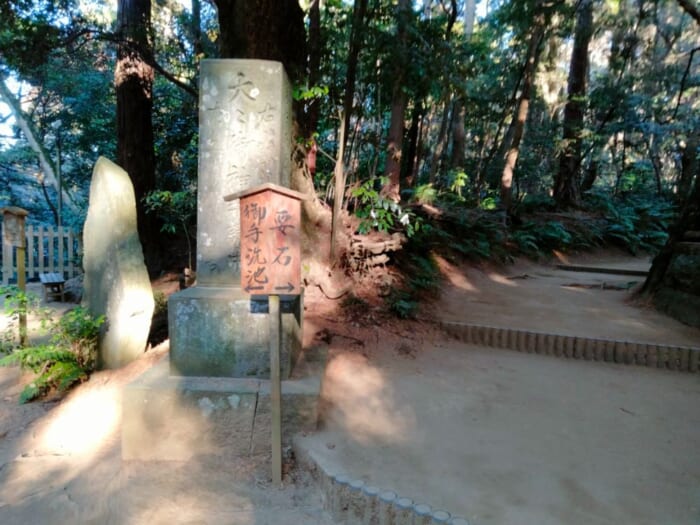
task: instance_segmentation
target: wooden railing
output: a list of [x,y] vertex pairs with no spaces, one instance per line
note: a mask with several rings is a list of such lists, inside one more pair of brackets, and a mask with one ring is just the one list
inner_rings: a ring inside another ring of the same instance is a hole
[[[40,273],[51,272],[56,272],[61,274],[67,279],[82,273],[79,265],[80,247],[80,236],[71,229],[66,227],[62,228],[26,225],[26,257],[25,264],[27,280],[37,279]],[[14,248],[3,243],[2,250],[2,284],[7,284],[11,281],[17,283],[17,263]]]

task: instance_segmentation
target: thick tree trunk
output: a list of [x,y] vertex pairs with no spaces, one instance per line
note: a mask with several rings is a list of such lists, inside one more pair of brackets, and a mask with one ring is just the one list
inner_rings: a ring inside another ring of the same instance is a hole
[[282,62],[292,82],[303,77],[306,64],[305,38],[303,18],[304,14],[297,0],[213,0],[217,7],[220,32],[218,40],[221,58],[254,58],[272,60]]
[[400,176],[401,172],[404,128],[404,115],[407,107],[408,97],[404,89],[405,73],[407,56],[407,29],[412,13],[412,4],[410,0],[399,0],[397,14],[397,42],[403,59],[402,63],[396,64],[396,71],[392,93],[390,124],[387,141],[387,154],[385,168],[385,174],[387,182],[382,189],[382,194],[387,198],[396,202],[400,202]]
[[653,296],[661,286],[663,282],[670,264],[677,243],[683,240],[684,234],[688,231],[700,231],[700,184],[696,182],[693,190],[689,197],[677,222],[670,230],[669,234],[669,238],[666,244],[654,259],[646,280],[639,292],[639,294],[647,296]]
[[562,208],[580,205],[580,181],[582,142],[581,136],[584,120],[585,101],[589,58],[587,53],[593,30],[593,0],[582,0],[579,5],[576,20],[574,41],[570,63],[568,86],[568,97],[564,112],[563,129],[564,148],[560,155],[559,169],[555,177],[554,183],[553,194],[558,206]]
[[502,207],[507,211],[511,211],[512,201],[512,190],[515,168],[519,154],[519,148],[524,132],[529,108],[530,98],[546,26],[546,16],[540,12],[535,12],[531,35],[529,41],[522,81],[521,90],[514,118],[511,123],[505,139],[505,163],[501,177],[500,194]]
[[115,82],[117,105],[117,151],[118,163],[128,174],[133,184],[135,193],[139,236],[143,247],[146,264],[151,274],[159,270],[159,229],[155,215],[146,215],[143,198],[156,187],[154,141],[152,122],[152,91],[154,72],[150,65],[151,45],[149,39],[151,27],[151,0],[119,0],[117,16],[119,41],[115,74]]

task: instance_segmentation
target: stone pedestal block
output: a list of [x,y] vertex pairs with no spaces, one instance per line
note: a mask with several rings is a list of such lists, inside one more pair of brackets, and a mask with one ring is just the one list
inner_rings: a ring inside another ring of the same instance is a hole
[[[170,373],[176,376],[200,376],[246,378],[269,378],[269,322],[267,297],[252,298],[238,287],[222,288],[213,288],[197,286],[172,295],[168,302],[170,341]],[[282,343],[280,351],[281,377],[288,378],[301,350],[302,327],[301,322],[302,296],[281,296],[282,326]]]
[[[125,388],[123,400],[122,455],[123,460],[182,461],[204,457],[231,458],[260,453],[269,453],[271,444],[269,418],[269,380],[202,377],[177,377],[169,375],[167,358]],[[317,406],[320,389],[320,376],[282,381],[283,445],[290,445],[293,434],[304,431],[315,431],[317,424]]]

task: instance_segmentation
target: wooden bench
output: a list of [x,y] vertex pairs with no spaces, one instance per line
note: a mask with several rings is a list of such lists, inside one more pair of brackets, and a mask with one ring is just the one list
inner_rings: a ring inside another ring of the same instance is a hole
[[60,297],[61,302],[65,302],[64,288],[65,280],[61,273],[42,273],[38,276],[43,286],[44,299],[47,303],[50,298],[55,299]]

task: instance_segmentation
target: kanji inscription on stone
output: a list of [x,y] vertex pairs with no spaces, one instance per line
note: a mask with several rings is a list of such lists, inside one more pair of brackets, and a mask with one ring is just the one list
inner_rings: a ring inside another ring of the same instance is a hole
[[228,201],[240,198],[241,254],[241,288],[248,293],[258,295],[300,295],[300,245],[301,211],[300,201],[304,196],[293,191],[273,184],[265,184],[237,194],[224,197]]

